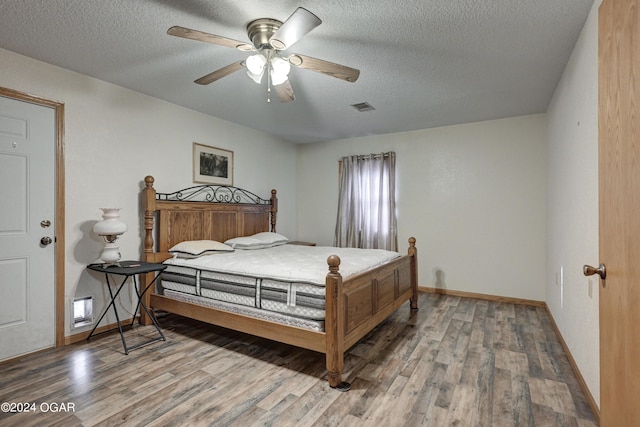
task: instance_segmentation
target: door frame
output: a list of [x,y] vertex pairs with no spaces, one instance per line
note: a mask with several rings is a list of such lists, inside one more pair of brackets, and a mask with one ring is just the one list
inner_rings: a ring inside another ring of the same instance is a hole
[[65,311],[65,190],[64,145],[64,103],[29,94],[0,86],[0,96],[1,96],[42,106],[53,108],[55,112],[55,121],[56,125],[55,138],[56,147],[55,152],[55,257],[55,275],[54,279],[55,293],[55,348],[60,347],[64,345],[65,320],[66,316]]

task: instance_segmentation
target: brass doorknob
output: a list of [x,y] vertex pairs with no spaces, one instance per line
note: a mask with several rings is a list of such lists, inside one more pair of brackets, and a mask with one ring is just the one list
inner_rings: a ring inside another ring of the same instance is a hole
[[40,241],[41,245],[46,246],[52,243],[52,239],[51,238],[47,236],[48,237],[42,237]]
[[605,265],[601,263],[598,267],[598,268],[588,265],[584,265],[583,268],[583,274],[586,276],[590,276],[595,274],[599,274],[600,278],[604,280],[606,277],[606,267]]

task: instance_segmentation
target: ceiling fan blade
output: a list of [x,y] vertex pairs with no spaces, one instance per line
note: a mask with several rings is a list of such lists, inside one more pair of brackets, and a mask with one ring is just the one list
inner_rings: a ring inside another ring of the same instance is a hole
[[295,96],[291,85],[288,79],[283,83],[279,85],[273,87],[278,97],[279,101],[284,103],[289,102],[295,100]]
[[289,62],[293,65],[302,68],[321,73],[350,82],[354,82],[359,78],[360,71],[357,69],[315,58],[299,54],[293,54],[288,57]]
[[220,79],[232,73],[244,68],[244,60],[230,64],[224,67],[206,75],[196,80],[195,79],[195,83],[202,85],[207,85]]
[[306,9],[299,7],[293,13],[272,36],[269,41],[270,44],[274,49],[281,50],[287,49],[316,27],[323,22],[315,15]]
[[251,51],[256,49],[253,46],[247,43],[200,31],[178,26],[174,26],[168,29],[167,34],[188,39],[205,42],[226,47],[235,48],[244,51]]

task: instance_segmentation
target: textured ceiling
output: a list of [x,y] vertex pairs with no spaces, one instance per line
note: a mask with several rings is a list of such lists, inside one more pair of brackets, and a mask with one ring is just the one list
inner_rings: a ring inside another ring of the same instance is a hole
[[[324,1],[166,0],[4,0],[0,1],[0,47],[233,122],[279,136],[293,142],[302,143],[404,131],[544,112],[545,111],[594,0],[328,0]],[[167,28],[178,25],[248,42],[245,27],[252,20],[265,17],[286,20],[298,6],[306,7],[324,21],[286,52],[299,53],[361,69],[360,80],[352,84],[294,66],[289,76],[297,100],[282,105],[275,96],[270,104],[266,102],[266,82],[259,86],[240,71],[204,87],[193,83],[196,78],[248,56],[237,50],[166,35]],[[349,105],[362,102],[371,103],[377,110],[361,114]]]

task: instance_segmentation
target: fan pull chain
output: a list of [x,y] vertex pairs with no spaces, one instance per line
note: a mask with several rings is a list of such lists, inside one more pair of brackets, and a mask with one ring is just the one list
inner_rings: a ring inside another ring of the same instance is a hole
[[271,101],[271,74],[270,65],[268,65],[267,68],[267,103],[270,103]]

